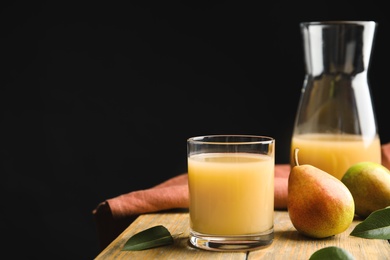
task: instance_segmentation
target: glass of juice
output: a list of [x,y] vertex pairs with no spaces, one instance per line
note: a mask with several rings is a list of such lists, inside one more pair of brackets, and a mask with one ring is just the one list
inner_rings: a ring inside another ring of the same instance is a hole
[[273,242],[274,234],[274,178],[275,156],[275,141],[272,137],[247,135],[211,135],[188,138],[187,142],[188,170],[190,231],[189,239],[191,244],[198,248],[215,251],[230,251],[258,249],[269,245]]

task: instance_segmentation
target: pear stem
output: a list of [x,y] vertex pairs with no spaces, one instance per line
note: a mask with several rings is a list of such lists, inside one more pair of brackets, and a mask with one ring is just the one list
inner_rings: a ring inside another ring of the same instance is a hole
[[298,160],[298,156],[299,148],[295,148],[294,151],[294,162],[295,166],[299,166]]

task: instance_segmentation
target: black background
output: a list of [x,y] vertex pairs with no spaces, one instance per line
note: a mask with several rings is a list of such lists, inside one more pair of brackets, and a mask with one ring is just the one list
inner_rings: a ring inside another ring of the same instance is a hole
[[382,143],[390,142],[387,101],[390,21],[384,1],[281,1],[257,1],[250,3],[235,1],[218,1],[201,3],[197,1],[170,1],[131,3],[108,1],[78,2],[67,1],[29,2],[13,1],[1,4],[0,27],[1,40],[0,131],[1,192],[0,233],[6,243],[1,246],[17,257],[39,256],[52,259],[93,259],[99,252],[92,211],[100,201],[134,190],[148,188],[176,175],[186,171],[186,139],[194,135],[233,133],[273,136],[276,140],[276,163],[288,163],[289,142],[304,75],[302,44],[299,23],[303,21],[326,20],[373,20],[379,23],[369,74],[371,89]]

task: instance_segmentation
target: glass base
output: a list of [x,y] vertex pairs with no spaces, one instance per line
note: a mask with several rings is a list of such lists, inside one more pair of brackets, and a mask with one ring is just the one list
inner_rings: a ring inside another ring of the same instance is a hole
[[254,250],[266,247],[272,244],[274,237],[274,228],[258,234],[245,235],[235,236],[226,236],[210,235],[198,233],[194,231],[190,230],[189,240],[192,245],[198,248],[207,250],[216,251],[243,251]]

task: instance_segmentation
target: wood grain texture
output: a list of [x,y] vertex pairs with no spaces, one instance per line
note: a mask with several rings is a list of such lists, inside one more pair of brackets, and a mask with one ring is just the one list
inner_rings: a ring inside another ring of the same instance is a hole
[[[188,212],[174,212],[150,214],[141,215],[119,236],[95,258],[96,260],[109,259],[218,259],[273,259],[277,260],[294,259],[298,259],[307,260],[316,251],[322,248],[330,246],[335,246],[343,248],[348,251],[358,260],[368,259],[372,260],[379,259],[390,259],[390,245],[387,240],[366,239],[350,236],[349,235],[353,228],[362,220],[355,220],[345,232],[329,238],[323,239],[311,239],[303,236],[298,233],[293,226],[289,218],[287,211],[275,211],[275,237],[273,243],[268,247],[247,252],[214,252],[197,249],[189,245],[188,239],[189,231],[189,220]],[[159,224],[165,225],[174,237],[175,244],[141,251],[121,251],[127,240],[133,235],[143,230]]]

